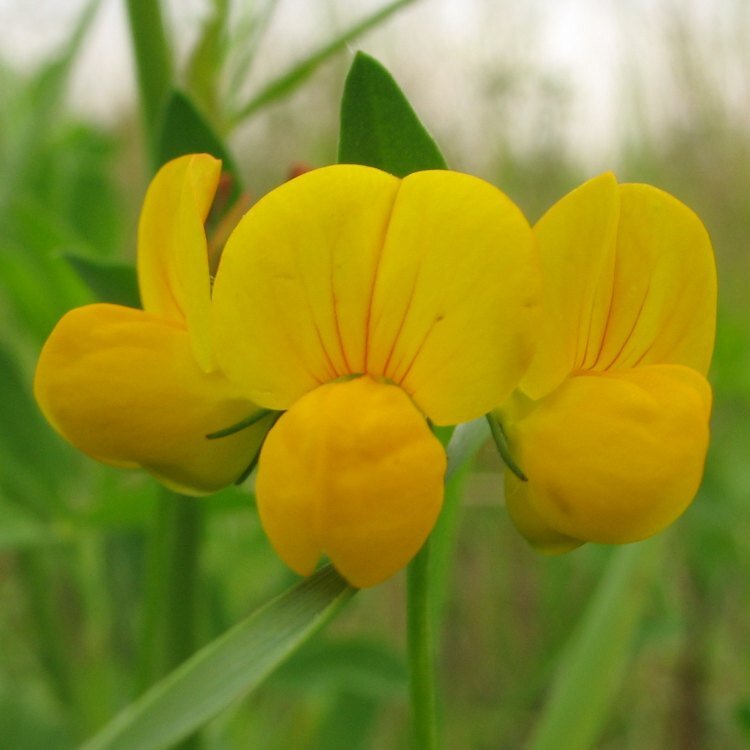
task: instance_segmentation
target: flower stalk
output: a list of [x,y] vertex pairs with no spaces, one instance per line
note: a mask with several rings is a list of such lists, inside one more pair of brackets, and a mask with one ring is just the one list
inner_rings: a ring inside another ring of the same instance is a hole
[[430,540],[428,540],[409,565],[407,572],[407,638],[413,735],[413,745],[416,750],[436,750],[438,744],[434,621],[432,599],[430,552]]

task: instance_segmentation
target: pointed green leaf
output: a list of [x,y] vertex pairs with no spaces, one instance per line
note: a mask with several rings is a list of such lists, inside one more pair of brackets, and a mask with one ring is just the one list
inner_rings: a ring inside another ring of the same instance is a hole
[[328,565],[274,600],[201,650],[120,714],[84,746],[81,750],[156,750],[169,747],[200,727],[232,703],[254,689],[297,648],[334,616],[355,591]]
[[70,253],[65,253],[63,257],[100,301],[132,307],[140,307],[139,294],[135,268],[129,264],[103,260]]
[[446,169],[446,163],[435,141],[422,124],[405,96],[389,72],[373,58],[358,52],[346,80],[341,108],[341,123],[338,162],[373,166],[401,177],[415,171],[431,169]]

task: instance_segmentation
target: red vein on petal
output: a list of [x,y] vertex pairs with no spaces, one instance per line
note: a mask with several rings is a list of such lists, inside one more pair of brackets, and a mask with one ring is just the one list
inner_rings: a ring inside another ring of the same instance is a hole
[[[302,272],[299,264],[297,254],[293,253],[293,257],[294,265],[301,289],[302,289],[309,313],[309,318],[315,331],[320,348],[324,356],[328,366],[328,375],[329,379],[334,379],[343,373],[339,373],[328,351],[315,315],[315,307],[312,303],[307,285],[305,283],[305,276]],[[320,382],[321,378],[315,378]]]
[[[394,334],[391,348],[383,367],[383,374],[387,376],[391,361],[399,341],[414,300],[417,284],[420,274],[421,266],[419,266],[414,276],[408,299],[399,325],[397,330]],[[400,366],[401,362],[397,364]]]
[[398,380],[393,380],[403,387],[403,383],[409,374],[418,358],[423,350],[425,344],[434,330],[437,323],[443,320],[444,316],[441,315],[433,320],[421,341],[411,361],[404,372]]
[[589,369],[595,370],[602,356],[605,344],[607,340],[609,329],[611,322],[613,307],[613,300],[615,295],[614,280],[613,281],[607,315],[602,333],[599,347],[595,358]]
[[633,323],[620,348],[608,365],[601,369],[608,370],[612,368],[623,353],[634,333],[638,325],[639,320],[649,295],[650,287],[650,280],[636,314]]
[[388,240],[393,216],[397,200],[400,193],[402,183],[400,183],[397,190],[395,191],[388,215],[385,220],[383,227],[381,239],[373,268],[369,297],[366,309],[364,353],[363,372],[367,373],[369,366],[369,352],[371,327],[372,309],[376,287],[379,276],[381,264],[385,249]]
[[334,257],[335,250],[332,250],[331,256],[329,262],[330,268],[329,279],[332,301],[332,306],[336,333],[341,354],[347,374],[354,372],[348,359],[341,331],[340,322],[338,314],[337,297],[334,286]]

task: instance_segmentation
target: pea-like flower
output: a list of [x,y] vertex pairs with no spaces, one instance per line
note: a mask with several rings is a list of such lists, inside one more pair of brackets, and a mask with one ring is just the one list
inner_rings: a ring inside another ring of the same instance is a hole
[[374,586],[409,562],[432,529],[441,506],[446,457],[429,424],[452,425],[486,414],[513,391],[530,360],[538,294],[538,260],[531,230],[519,210],[499,190],[476,178],[449,171],[416,172],[402,180],[373,168],[342,164],[308,172],[272,191],[253,206],[230,235],[211,287],[203,224],[220,167],[208,156],[193,157],[170,163],[156,177],[148,193],[141,222],[139,268],[145,312],[100,304],[72,311],[59,323],[42,352],[36,379],[37,396],[50,421],[77,447],[109,463],[143,466],[162,479],[200,491],[236,480],[251,460],[270,421],[276,420],[261,448],[256,485],[257,504],[263,526],[279,555],[298,573],[309,574],[324,553],[355,586]]
[[525,476],[506,472],[507,508],[517,527],[536,548],[549,553],[564,552],[585,542],[626,543],[649,537],[675,520],[687,507],[699,488],[708,444],[711,391],[705,377],[711,358],[715,331],[716,281],[713,253],[707,233],[696,215],[672,196],[644,184],[618,184],[610,173],[589,181],[559,201],[535,226],[541,261],[544,308],[537,353],[514,395],[499,411],[513,458]]
[[204,227],[220,179],[221,163],[206,155],[191,155],[166,164],[147,190],[139,223],[137,269],[143,310],[108,304],[96,304],[74,309],[61,318],[42,350],[35,377],[35,396],[48,421],[77,448],[95,459],[115,466],[144,468],[172,489],[185,493],[198,494],[214,491],[234,482],[248,468],[272,420],[270,416],[248,429],[221,440],[209,440],[205,437],[258,407],[219,370],[210,328],[211,286],[207,238]]

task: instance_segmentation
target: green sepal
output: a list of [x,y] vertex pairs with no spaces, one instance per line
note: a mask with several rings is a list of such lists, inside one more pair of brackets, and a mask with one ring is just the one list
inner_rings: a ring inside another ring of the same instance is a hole
[[524,482],[529,481],[527,477],[511,456],[507,438],[501,423],[492,413],[488,413],[486,416],[494,442],[504,462],[517,478]]
[[244,419],[226,428],[205,435],[207,439],[216,439],[226,437],[236,433],[259,422],[267,416],[274,413],[271,409],[259,409]]

